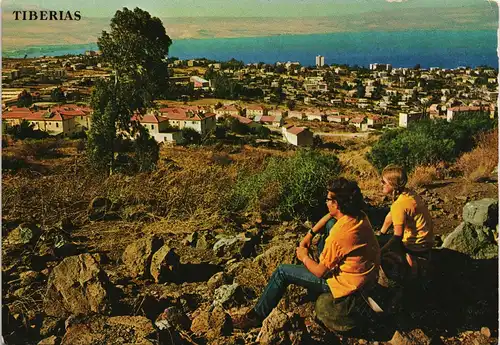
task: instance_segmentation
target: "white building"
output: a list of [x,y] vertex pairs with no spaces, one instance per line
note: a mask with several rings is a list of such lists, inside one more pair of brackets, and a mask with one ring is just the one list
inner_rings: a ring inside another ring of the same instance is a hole
[[383,64],[377,63],[373,63],[369,65],[369,69],[372,70],[380,70],[391,71],[392,69],[392,65],[390,64]]
[[420,112],[410,112],[408,113],[399,113],[399,127],[402,127],[407,128],[409,123],[416,121],[417,121],[423,118],[423,114]]
[[324,56],[319,55],[317,56],[316,57],[316,65],[317,67],[321,67],[324,66]]
[[313,142],[313,133],[306,127],[296,127],[292,125],[289,125],[282,127],[282,131],[284,140],[289,143],[295,146],[312,146]]

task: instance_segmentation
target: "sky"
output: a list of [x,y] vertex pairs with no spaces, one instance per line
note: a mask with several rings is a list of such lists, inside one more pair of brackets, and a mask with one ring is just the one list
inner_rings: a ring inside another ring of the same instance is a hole
[[325,16],[346,15],[367,12],[381,12],[389,10],[411,11],[412,8],[420,8],[447,7],[451,8],[477,6],[482,7],[497,7],[492,1],[484,0],[142,0],[138,1],[128,0],[88,0],[83,2],[74,0],[2,0],[2,6],[5,15],[9,11],[36,8],[52,10],[61,10],[80,11],[83,17],[111,17],[119,9],[126,7],[130,8],[139,7],[159,17],[201,17],[205,16],[216,17],[284,17]]

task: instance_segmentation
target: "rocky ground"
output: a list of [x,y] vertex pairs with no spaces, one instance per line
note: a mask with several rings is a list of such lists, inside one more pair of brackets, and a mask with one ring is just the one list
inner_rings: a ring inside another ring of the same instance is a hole
[[[431,283],[424,292],[417,289],[406,294],[405,303],[391,314],[376,318],[362,329],[345,334],[330,331],[314,319],[314,298],[301,288],[291,287],[277,308],[260,328],[246,333],[233,329],[231,320],[244,312],[255,303],[272,272],[279,263],[295,263],[295,247],[308,229],[298,221],[272,222],[264,214],[248,213],[223,220],[228,226],[217,228],[205,227],[203,223],[189,224],[155,217],[144,208],[126,209],[104,197],[96,198],[88,205],[85,220],[77,223],[70,218],[63,218],[55,225],[4,221],[2,245],[2,334],[7,344],[324,344],[471,344],[493,344],[498,342],[498,258],[496,204],[491,200],[480,205],[464,207],[470,201],[497,197],[497,181],[470,183],[460,179],[452,179],[432,183],[417,190],[428,204],[435,221],[436,245],[433,255],[435,266]],[[380,226],[389,204],[370,199],[369,215],[375,227]]]

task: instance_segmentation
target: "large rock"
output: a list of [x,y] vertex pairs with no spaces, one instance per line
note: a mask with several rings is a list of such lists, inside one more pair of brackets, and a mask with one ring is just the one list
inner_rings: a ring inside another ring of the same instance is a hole
[[127,269],[128,274],[131,278],[144,277],[149,273],[151,261],[153,254],[162,246],[163,242],[162,240],[155,236],[150,236],[136,241],[127,246],[122,256],[122,260]]
[[150,320],[142,316],[128,316],[104,317],[98,316],[80,323],[69,326],[62,340],[61,345],[96,345],[105,344],[109,345],[130,344],[152,345],[158,342],[149,339],[158,339],[158,334]]
[[46,316],[43,319],[42,325],[40,331],[40,335],[44,337],[47,337],[51,335],[63,335],[64,333],[64,319],[55,317]]
[[232,279],[229,275],[224,272],[217,272],[208,280],[207,285],[210,290],[215,290],[223,285],[228,284],[230,284]]
[[37,225],[25,223],[20,224],[20,225],[10,232],[6,239],[6,244],[17,245],[35,244],[39,238],[41,234],[41,230]]
[[216,289],[214,293],[212,305],[217,306],[221,306],[227,308],[235,305],[243,301],[243,293],[242,289],[239,284],[235,283],[229,285],[223,285]]
[[493,229],[487,227],[474,225],[463,221],[455,230],[446,237],[441,248],[445,248],[465,254],[475,259],[489,259],[498,257],[498,246],[493,233]]
[[259,334],[256,340],[259,343],[263,345],[269,345],[300,344],[304,343],[304,332],[305,328],[303,323],[298,322],[299,318],[297,314],[286,314],[277,308],[275,308],[268,317],[264,320]]
[[120,328],[133,329],[136,339],[140,339],[148,337],[154,335],[156,332],[152,323],[150,320],[143,316],[114,316],[107,319],[106,325],[115,328]]
[[230,335],[232,332],[232,321],[230,316],[220,307],[215,307],[212,311],[204,310],[200,310],[195,317],[192,322],[191,327],[191,331],[195,334],[199,336],[205,336],[207,339],[212,340],[224,336]]
[[[431,345],[431,339],[420,329],[415,329],[408,332],[404,332],[396,331],[393,336],[389,343],[392,345]],[[437,344],[434,340],[433,344]]]
[[291,264],[295,258],[296,252],[296,246],[292,243],[282,243],[282,244],[274,246],[268,249],[262,254],[255,258],[254,262],[257,263],[266,276],[266,277],[270,277],[276,268],[281,264]]
[[93,256],[87,253],[66,258],[52,270],[48,280],[47,291],[44,301],[44,306],[46,314],[50,316],[62,317],[74,314],[106,313],[109,309],[109,305],[107,289],[107,276],[101,269],[98,263]]
[[151,261],[150,272],[156,283],[164,282],[172,279],[174,274],[180,263],[180,259],[178,255],[174,252],[174,249],[164,244],[158,251],[153,254]]
[[168,329],[172,330],[173,329],[178,329],[189,330],[190,328],[191,322],[189,318],[181,308],[174,306],[172,306],[167,308],[156,318],[155,325],[159,330]]
[[276,308],[275,308],[267,318],[263,322],[262,327],[257,340],[261,344],[281,344],[285,343],[288,339],[287,330],[289,327],[289,323],[288,316],[284,313]]
[[484,226],[493,228],[498,222],[498,200],[491,198],[486,198],[479,200],[470,202],[465,205],[463,209],[463,221],[477,226]]
[[242,233],[234,236],[230,236],[222,234],[216,236],[217,242],[213,245],[213,250],[217,256],[222,257],[232,257],[240,254],[243,249],[246,242],[251,240],[250,238],[246,238],[244,233]]
[[39,342],[38,343],[37,345],[59,345],[61,339],[58,337],[54,336],[50,336],[50,337],[43,339]]

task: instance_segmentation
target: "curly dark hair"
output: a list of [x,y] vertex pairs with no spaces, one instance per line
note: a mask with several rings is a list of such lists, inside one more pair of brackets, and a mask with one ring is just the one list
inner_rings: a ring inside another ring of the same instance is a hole
[[345,178],[338,178],[331,183],[327,189],[333,194],[333,198],[337,201],[340,211],[344,214],[357,218],[363,217],[363,210],[365,209],[365,205],[362,193],[358,185],[355,181],[349,180]]

